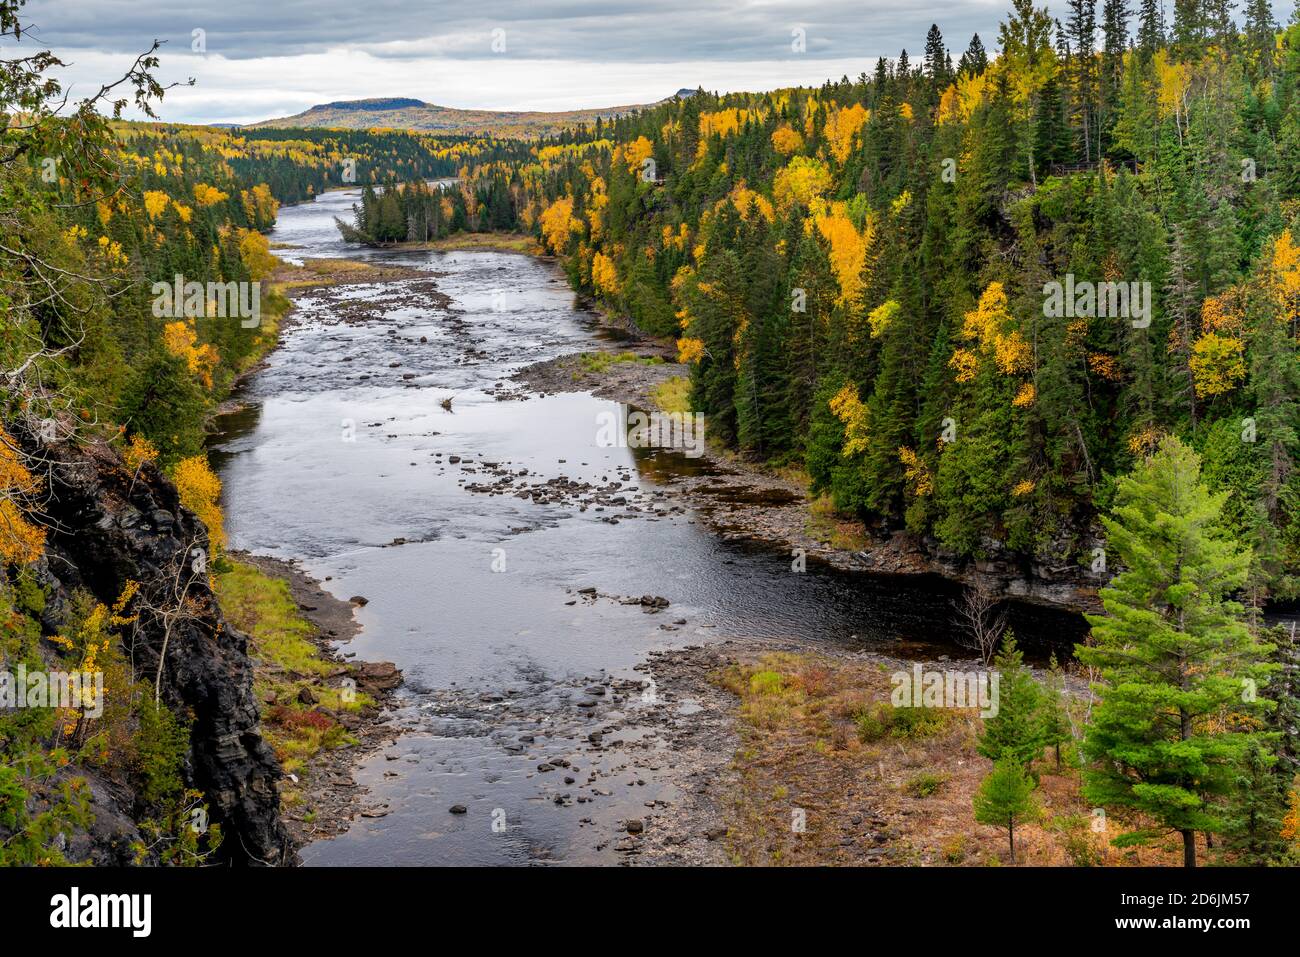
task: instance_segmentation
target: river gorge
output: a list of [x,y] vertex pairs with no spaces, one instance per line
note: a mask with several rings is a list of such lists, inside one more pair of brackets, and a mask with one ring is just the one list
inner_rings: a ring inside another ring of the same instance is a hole
[[[677,450],[610,446],[597,440],[601,422],[627,409],[586,392],[537,395],[511,380],[523,367],[571,353],[608,348],[613,332],[576,303],[561,272],[550,262],[514,252],[369,250],[342,243],[332,219],[347,216],[357,191],[336,191],[282,211],[272,236],[285,260],[342,257],[408,268],[408,278],[305,291],[276,351],[243,384],[211,443],[233,548],[296,562],[340,600],[355,596],[361,633],[341,650],[362,660],[392,660],[406,677],[391,718],[401,737],[368,757],[357,773],[362,812],[343,833],[307,845],[301,856],[310,865],[377,864],[614,863],[623,822],[679,806],[687,789],[670,730],[693,723],[700,702],[656,700],[647,654],[739,638],[880,651],[904,658],[955,655],[953,602],[960,588],[935,576],[887,577],[841,571],[813,562],[797,574],[788,552],[720,535],[670,488],[672,475],[708,468]],[[1057,638],[1074,628],[1072,616],[1020,609],[1018,625]]]

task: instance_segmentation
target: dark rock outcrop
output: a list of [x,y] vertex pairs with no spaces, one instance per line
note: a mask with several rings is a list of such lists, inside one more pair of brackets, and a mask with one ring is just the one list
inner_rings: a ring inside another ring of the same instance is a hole
[[150,463],[133,473],[107,445],[64,442],[41,447],[49,489],[42,520],[49,530],[42,574],[51,593],[44,616],[47,629],[58,627],[73,589],[84,588],[106,605],[116,600],[129,580],[140,583],[141,603],[158,608],[174,607],[178,574],[189,576],[186,611],[175,618],[168,632],[156,616],[146,615],[129,652],[137,674],[153,677],[166,643],[160,688],[162,699],[169,707],[194,719],[185,783],[205,793],[211,821],[220,824],[225,838],[217,854],[223,862],[238,865],[274,865],[294,863],[294,854],[280,817],[277,781],[283,775],[274,755],[259,733],[259,709],[253,693],[253,667],[247,653],[247,637],[224,621],[205,574],[193,574],[195,559],[206,555],[209,535],[201,522],[180,504],[177,489]]

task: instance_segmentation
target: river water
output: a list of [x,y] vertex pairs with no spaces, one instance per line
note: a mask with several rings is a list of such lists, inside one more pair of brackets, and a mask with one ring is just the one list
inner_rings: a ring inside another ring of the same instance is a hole
[[[596,347],[602,335],[595,317],[581,309],[555,266],[528,256],[492,251],[400,252],[355,249],[340,242],[332,217],[346,216],[358,193],[339,191],[282,211],[272,238],[286,258],[339,256],[400,263],[429,273],[452,304],[442,307],[404,280],[347,289],[371,310],[365,321],[340,322],[331,296],[304,294],[281,346],[240,390],[245,407],[221,420],[211,456],[223,482],[228,535],[234,548],[299,561],[336,596],[369,599],[357,612],[363,632],[345,648],[363,660],[392,660],[406,675],[399,720],[409,730],[396,744],[366,762],[357,775],[383,816],[358,818],[346,833],[303,850],[307,864],[614,863],[615,853],[593,833],[654,799],[673,800],[673,784],[652,768],[639,771],[643,783],[583,804],[554,803],[558,775],[537,775],[538,759],[585,741],[584,714],[572,706],[590,683],[626,675],[650,650],[699,643],[724,635],[793,636],[907,654],[951,652],[953,587],[937,580],[893,580],[811,567],[796,575],[787,554],[722,540],[689,511],[646,510],[611,523],[612,511],[469,491],[489,462],[538,482],[560,476],[653,498],[658,475],[691,464],[678,453],[598,447],[598,416],[619,406],[583,393],[500,401],[512,372],[535,361]],[[576,600],[585,586],[607,595],[666,597],[672,606],[660,615],[611,600]],[[514,725],[487,721],[466,700],[519,715]],[[452,804],[466,805],[467,814],[449,815]]]

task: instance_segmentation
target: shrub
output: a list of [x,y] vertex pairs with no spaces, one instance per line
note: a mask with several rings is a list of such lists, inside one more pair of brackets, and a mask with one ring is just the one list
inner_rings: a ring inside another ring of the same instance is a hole
[[930,773],[926,772],[915,776],[906,782],[904,789],[907,794],[915,798],[924,798],[932,796],[940,790],[948,781],[948,775],[941,773]]

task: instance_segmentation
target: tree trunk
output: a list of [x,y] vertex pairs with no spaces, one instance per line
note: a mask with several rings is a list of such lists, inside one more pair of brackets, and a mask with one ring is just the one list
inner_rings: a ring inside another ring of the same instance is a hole
[[1183,836],[1184,848],[1184,866],[1188,868],[1196,868],[1196,860],[1195,831],[1186,829],[1181,832]]
[[1014,818],[1010,818],[1008,824],[1009,840],[1011,863],[1015,864],[1014,824]]

